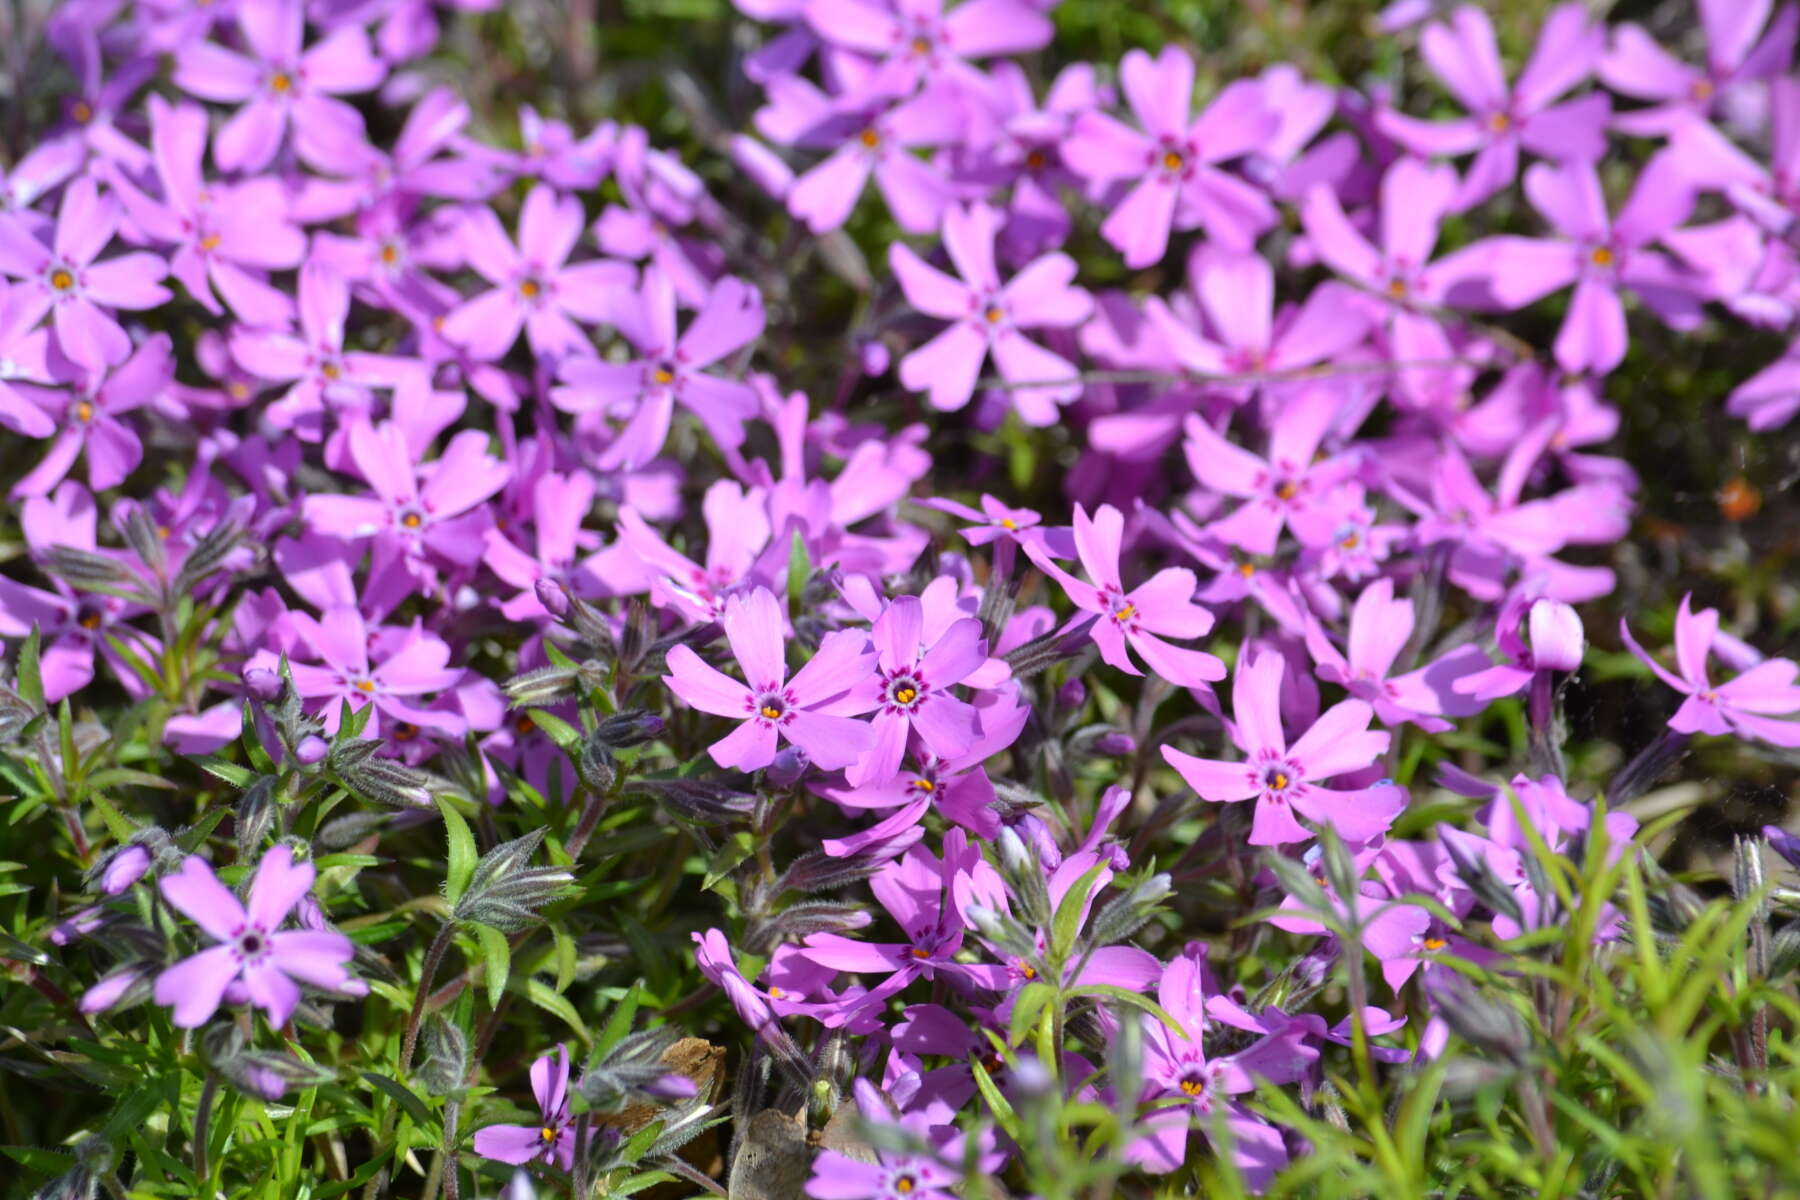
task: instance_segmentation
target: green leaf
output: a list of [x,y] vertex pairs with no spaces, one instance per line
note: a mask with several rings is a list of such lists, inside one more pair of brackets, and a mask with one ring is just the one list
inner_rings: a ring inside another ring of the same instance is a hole
[[369,1084],[395,1101],[421,1129],[431,1129],[435,1123],[431,1113],[422,1099],[402,1083],[390,1077],[374,1071],[363,1071],[363,1077]]
[[188,758],[209,774],[239,789],[246,789],[255,778],[255,773],[246,767],[223,759],[211,754],[190,755]]
[[801,605],[805,587],[812,575],[812,565],[801,533],[796,530],[791,541],[787,573],[787,592],[790,605],[797,608]]
[[101,792],[93,792],[88,797],[88,801],[100,814],[112,837],[122,843],[130,840],[136,832],[136,828]]
[[39,627],[34,623],[30,633],[19,649],[15,673],[18,690],[21,697],[33,712],[42,712],[46,709],[41,675],[40,656],[41,637]]
[[39,966],[48,964],[50,960],[46,953],[19,940],[0,930],[0,958],[8,959],[18,962]]
[[971,1059],[970,1065],[977,1088],[1003,1131],[1016,1142],[1021,1142],[1024,1137],[1022,1126],[1010,1104],[994,1083],[982,1063],[977,1059]]
[[1080,877],[1064,896],[1053,917],[1051,933],[1050,954],[1053,964],[1065,962],[1071,955],[1089,899],[1101,875],[1111,869],[1108,861],[1104,860],[1096,864]]
[[561,1019],[573,1029],[584,1045],[592,1045],[592,1035],[568,999],[538,979],[528,978],[525,983],[526,996],[530,1002]]
[[504,993],[510,972],[512,950],[506,935],[494,926],[474,923],[473,927],[480,941],[485,963],[486,994],[490,1008],[497,1007]]
[[472,877],[479,857],[473,835],[466,821],[461,814],[445,797],[439,796],[436,801],[445,825],[449,850],[446,893],[449,904],[454,907],[465,891]]
[[534,708],[527,710],[533,723],[555,742],[561,749],[572,753],[578,751],[584,739],[582,733],[563,719],[542,709]]
[[1087,984],[1074,989],[1070,994],[1080,996],[1107,997],[1138,1008],[1158,1018],[1173,1032],[1185,1036],[1185,1031],[1179,1022],[1158,1003],[1149,997],[1110,984]]
[[1016,1047],[1020,1045],[1036,1021],[1039,1014],[1053,998],[1055,989],[1043,981],[1034,981],[1027,984],[1018,994],[1009,1022],[1008,1036],[1010,1044]]
[[712,891],[721,880],[732,872],[754,852],[755,840],[750,832],[740,830],[718,848],[711,857],[702,886],[704,890]]

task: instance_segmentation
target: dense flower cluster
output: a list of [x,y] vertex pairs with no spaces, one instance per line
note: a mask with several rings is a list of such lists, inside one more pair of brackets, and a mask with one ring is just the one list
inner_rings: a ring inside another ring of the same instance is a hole
[[[1627,535],[1638,483],[1629,465],[1594,453],[1620,422],[1603,389],[1641,330],[1690,330],[1707,315],[1793,333],[1800,318],[1800,95],[1794,6],[1702,2],[1710,58],[1692,66],[1633,26],[1596,24],[1579,3],[1553,8],[1530,57],[1510,70],[1480,9],[1391,14],[1451,100],[1330,88],[1284,66],[1197,92],[1195,61],[1179,46],[1067,67],[1044,87],[1018,63],[1054,37],[1044,0],[736,0],[768,35],[743,65],[762,97],[731,159],[806,240],[885,215],[900,227],[853,337],[850,397],[922,396],[929,421],[889,426],[789,391],[758,344],[782,311],[734,255],[725,214],[695,169],[629,124],[577,129],[523,110],[517,148],[475,138],[464,102],[417,71],[439,34],[428,2],[62,3],[47,32],[80,81],[67,121],[0,177],[0,414],[27,556],[0,576],[0,619],[20,705],[152,701],[164,746],[269,784],[236,818],[237,874],[210,866],[227,842],[148,826],[96,859],[92,903],[57,927],[63,945],[124,924],[135,930],[79,1007],[96,1018],[150,1000],[190,1029],[247,1004],[280,1031],[302,1010],[393,976],[341,931],[354,893],[304,859],[380,837],[386,817],[334,836],[304,807],[330,793],[411,808],[391,828],[430,818],[443,791],[501,806],[601,806],[641,782],[712,844],[720,825],[802,810],[809,850],[692,936],[698,964],[780,1070],[803,1077],[847,1038],[880,1154],[817,1156],[808,1195],[949,1197],[966,1171],[995,1172],[1016,1148],[970,1118],[991,1089],[1018,1102],[1051,1086],[1142,1115],[1128,1153],[1147,1172],[1176,1170],[1207,1140],[1261,1186],[1301,1143],[1247,1099],[1265,1085],[1312,1095],[1324,1057],[1354,1043],[1394,1062],[1439,1052],[1449,1027],[1413,1028],[1376,993],[1333,1022],[1323,985],[1344,954],[1438,1010],[1447,961],[1487,962],[1470,928],[1516,937],[1560,918],[1531,855],[1590,842],[1593,809],[1566,791],[1555,732],[1561,683],[1583,661],[1583,606],[1615,588],[1604,550]],[[1670,731],[1800,746],[1797,665],[1762,656],[1683,603],[1669,667],[1623,636],[1680,699]],[[1262,995],[1220,975],[1205,943],[1139,944],[1172,893],[1227,870],[1304,949]],[[1521,695],[1533,730],[1531,769],[1503,783],[1447,768],[1440,783],[1481,803],[1461,825],[1410,822],[1400,741],[1445,732]],[[1072,447],[1058,511],[1014,507],[999,476],[960,480],[958,437],[1057,426]],[[566,1048],[531,1069],[541,1119],[479,1130],[476,1154],[570,1171],[606,1139],[577,1138],[571,1066]],[[535,840],[450,886],[455,919],[515,934],[568,876],[530,875]],[[1756,430],[1800,412],[1800,340],[1725,401]],[[1077,998],[1091,1011],[1042,1061],[994,1054]],[[1089,287],[1067,246],[1087,229],[1129,273]],[[1507,329],[1525,311],[1563,313],[1542,356]],[[1621,854],[1637,826],[1612,813],[1604,837]],[[1185,820],[1192,845],[1148,842]]]

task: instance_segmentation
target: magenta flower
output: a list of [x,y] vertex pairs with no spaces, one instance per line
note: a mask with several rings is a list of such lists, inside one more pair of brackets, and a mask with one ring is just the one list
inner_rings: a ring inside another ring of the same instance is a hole
[[1752,430],[1766,430],[1785,424],[1800,408],[1800,342],[1796,342],[1787,353],[1736,387],[1728,398],[1727,409],[1732,415],[1744,418]]
[[1037,7],[1022,0],[967,0],[945,13],[944,0],[809,0],[802,6],[807,23],[828,43],[880,61],[862,88],[879,95],[909,95],[920,83],[943,77],[953,83],[986,82],[967,60],[992,56],[1019,54],[1042,48],[1053,37],[1053,24]]
[[1706,659],[1719,636],[1719,611],[1710,608],[1694,613],[1690,609],[1691,596],[1684,596],[1677,614],[1674,637],[1678,674],[1666,670],[1637,643],[1622,619],[1621,635],[1628,648],[1667,684],[1687,697],[1668,723],[1677,732],[1755,738],[1782,747],[1800,747],[1800,721],[1778,719],[1800,714],[1800,687],[1794,683],[1800,668],[1787,659],[1768,659],[1754,664],[1726,683],[1714,685],[1707,674]]
[[301,267],[299,282],[299,332],[236,327],[230,341],[231,356],[253,377],[291,385],[267,410],[268,419],[276,428],[292,431],[297,438],[315,442],[323,438],[327,409],[366,410],[372,405],[372,388],[394,386],[403,372],[403,361],[386,355],[345,350],[345,335],[351,300],[345,278],[316,258]]
[[1071,285],[1077,266],[1068,256],[1056,252],[1037,258],[1002,285],[993,255],[998,216],[984,203],[949,208],[944,217],[943,242],[961,278],[955,278],[925,263],[909,247],[897,242],[890,246],[889,263],[913,307],[955,323],[901,360],[899,377],[909,389],[929,392],[932,406],[945,412],[966,406],[984,361],[991,355],[1002,377],[1012,384],[1045,384],[1012,389],[1011,395],[1027,425],[1046,426],[1057,421],[1057,406],[1073,401],[1082,393],[1075,365],[1024,336],[1021,329],[1041,327],[1069,328],[1084,322],[1092,309],[1087,292]]
[[1483,668],[1454,682],[1453,690],[1483,704],[1522,691],[1540,671],[1572,671],[1580,668],[1585,640],[1580,617],[1570,605],[1546,598],[1534,598],[1522,591],[1509,598],[1497,619],[1497,645],[1508,661]]
[[1670,55],[1639,25],[1627,22],[1614,28],[1612,45],[1597,67],[1599,78],[1616,92],[1649,102],[1652,107],[1619,115],[1614,122],[1621,130],[1641,136],[1664,136],[1693,118],[1706,116],[1720,109],[1742,86],[1782,74],[1793,61],[1796,35],[1800,30],[1800,7],[1785,3],[1770,21],[1774,0],[1696,0],[1708,47],[1706,68],[1691,67]]
[[1451,207],[1462,212],[1493,195],[1516,178],[1520,146],[1538,155],[1559,160],[1596,161],[1605,151],[1610,101],[1598,91],[1560,104],[1552,103],[1591,74],[1605,50],[1604,28],[1590,21],[1581,4],[1567,2],[1547,14],[1537,45],[1514,86],[1507,87],[1491,21],[1481,9],[1464,4],[1444,23],[1431,23],[1421,36],[1420,51],[1436,76],[1470,114],[1451,122],[1427,122],[1385,108],[1376,115],[1376,128],[1413,152],[1424,155],[1458,155],[1477,152]]
[[[362,615],[353,607],[333,606],[316,619],[301,611],[287,615],[302,649],[310,650],[320,663],[294,661],[289,664],[297,694],[315,704],[328,733],[335,733],[345,702],[353,712],[374,704],[365,736],[377,736],[383,718],[460,737],[468,726],[464,718],[449,710],[424,707],[413,698],[455,687],[462,671],[448,666],[452,649],[441,639],[420,629],[378,632],[397,636],[373,636]],[[260,652],[256,664],[273,670],[276,662],[267,649]]]
[[1167,567],[1128,593],[1121,582],[1119,559],[1123,533],[1123,515],[1111,505],[1102,505],[1091,519],[1079,503],[1074,509],[1074,532],[1077,554],[1091,583],[1076,579],[1052,562],[1042,542],[1027,542],[1024,549],[1036,564],[1059,583],[1078,608],[1097,615],[1090,632],[1105,662],[1132,675],[1143,674],[1131,660],[1127,647],[1134,648],[1153,672],[1177,686],[1198,687],[1225,678],[1224,663],[1207,652],[1172,646],[1162,637],[1187,639],[1206,636],[1214,624],[1210,611],[1192,601],[1198,586],[1193,572],[1187,568]]
[[246,180],[235,185],[209,184],[202,174],[208,123],[206,111],[192,102],[173,107],[155,95],[149,101],[155,169],[162,196],[154,200],[118,173],[111,183],[133,224],[154,242],[173,247],[169,271],[201,305],[217,316],[222,311],[214,290],[248,324],[283,327],[292,321],[293,304],[286,294],[268,283],[264,272],[298,267],[306,256],[306,235],[285,219],[286,202],[282,182],[270,177]]
[[1142,268],[1163,258],[1173,224],[1187,228],[1197,221],[1214,240],[1234,249],[1249,249],[1257,236],[1274,225],[1277,213],[1268,197],[1254,186],[1221,170],[1216,164],[1259,150],[1279,126],[1279,117],[1265,108],[1262,90],[1254,79],[1230,83],[1197,118],[1191,118],[1195,66],[1185,51],[1171,44],[1155,60],[1142,50],[1127,51],[1120,64],[1121,85],[1142,130],[1135,130],[1095,110],[1080,114],[1062,151],[1065,162],[1088,179],[1137,181],[1100,227],[1103,237],[1123,254],[1127,267]]
[[335,931],[312,929],[280,930],[288,915],[309,893],[316,874],[312,863],[294,864],[289,846],[277,845],[263,855],[250,886],[248,905],[243,905],[216,877],[208,864],[196,855],[185,858],[179,871],[164,875],[158,883],[164,899],[219,943],[166,969],[155,979],[155,1002],[173,1007],[172,1020],[177,1027],[194,1028],[206,1022],[223,1002],[251,1004],[264,1010],[272,1027],[283,1028],[301,999],[301,984],[346,995],[366,995],[366,986],[345,969],[355,953],[350,939]]
[[760,337],[766,321],[759,290],[731,276],[713,286],[704,305],[678,336],[676,296],[669,276],[654,266],[644,270],[642,293],[625,292],[613,320],[643,357],[630,363],[605,362],[588,354],[563,360],[558,373],[566,386],[552,390],[552,400],[567,412],[594,412],[624,419],[625,426],[597,459],[598,468],[637,470],[651,461],[666,442],[677,401],[695,415],[721,447],[735,448],[744,442],[744,424],[759,408],[756,392],[747,384],[708,373],[705,369]]
[[239,53],[208,41],[189,42],[176,53],[174,83],[184,91],[207,100],[242,105],[221,129],[214,145],[214,160],[223,171],[258,172],[275,158],[291,125],[300,155],[320,170],[336,166],[332,156],[346,141],[363,141],[362,115],[336,96],[367,91],[379,85],[388,68],[372,51],[365,31],[359,25],[343,25],[308,49],[304,47],[304,7],[300,0],[239,0],[236,19],[248,53]]
[[99,263],[94,260],[112,240],[120,219],[118,201],[101,195],[92,177],[83,175],[70,183],[64,193],[50,247],[38,239],[21,214],[0,212],[0,273],[22,280],[18,321],[21,328],[32,326],[48,311],[51,315],[58,345],[66,357],[94,372],[122,362],[131,353],[131,339],[106,309],[148,309],[166,302],[171,294],[159,283],[168,273],[162,258],[149,252],[129,253]]
[[14,496],[46,495],[62,480],[82,453],[86,453],[89,485],[96,493],[122,483],[141,462],[144,447],[126,414],[157,399],[173,378],[175,366],[168,334],[150,336],[119,368],[87,374],[82,384],[70,391],[37,390],[35,394],[60,428],[43,460],[12,487]]
[[514,1165],[538,1162],[554,1165],[565,1171],[572,1170],[576,1148],[576,1136],[568,1096],[570,1063],[566,1046],[559,1044],[555,1056],[545,1055],[535,1060],[530,1070],[532,1089],[540,1109],[541,1119],[537,1124],[524,1126],[504,1124],[490,1125],[475,1132],[473,1143],[475,1152],[485,1158]]
[[693,708],[742,721],[738,729],[708,748],[719,766],[758,770],[774,760],[778,736],[805,751],[812,762],[826,771],[850,766],[871,743],[869,726],[844,714],[867,710],[861,686],[876,669],[877,657],[862,631],[840,630],[827,634],[812,659],[789,679],[784,662],[785,620],[773,594],[761,587],[728,601],[720,623],[748,684],[737,682],[704,662],[688,645],[676,645],[667,656],[670,673],[662,678],[676,696]]
[[877,708],[872,723],[873,742],[848,773],[854,787],[885,784],[897,775],[911,735],[915,735],[930,753],[940,759],[954,759],[967,752],[981,732],[975,707],[951,694],[950,689],[977,671],[988,659],[980,621],[965,616],[933,629],[927,627],[927,610],[916,595],[896,597],[874,623],[871,637],[878,654],[877,669],[869,685],[871,706]]
[[310,529],[346,539],[377,538],[382,551],[398,550],[424,579],[433,576],[426,562],[431,556],[461,567],[471,567],[482,558],[484,532],[493,520],[483,503],[506,484],[512,470],[487,452],[489,435],[474,429],[455,434],[436,461],[419,464],[399,421],[387,421],[376,427],[361,419],[349,424],[347,440],[350,457],[374,496],[315,494],[305,498],[302,511]]
[[796,178],[787,193],[788,211],[816,235],[842,227],[872,175],[895,221],[908,233],[922,234],[937,228],[952,187],[935,168],[913,153],[914,149],[956,140],[962,135],[960,106],[934,91],[894,107],[847,114],[827,96],[799,77],[791,76],[769,86],[775,104],[758,114],[758,125],[773,140],[815,147],[833,147],[831,154]]
[[703,564],[674,550],[630,505],[622,507],[618,515],[619,542],[637,557],[650,578],[651,601],[659,607],[672,607],[693,622],[717,621],[731,597],[758,585],[775,586],[777,571],[786,567],[788,547],[772,542],[766,497],[754,490],[748,492],[732,480],[719,480],[708,488],[701,503],[708,534]]
[[1374,714],[1368,703],[1350,698],[1327,709],[1304,735],[1290,746],[1283,731],[1279,696],[1286,661],[1278,651],[1266,650],[1239,664],[1234,679],[1232,741],[1245,755],[1243,762],[1203,759],[1165,745],[1161,754],[1204,799],[1215,802],[1257,801],[1249,844],[1277,845],[1308,840],[1314,835],[1296,820],[1296,813],[1314,822],[1331,825],[1346,841],[1364,842],[1384,832],[1406,804],[1401,789],[1379,786],[1360,791],[1338,791],[1322,786],[1329,778],[1371,766],[1388,749],[1390,734],[1367,729]]
[[1343,285],[1328,282],[1314,289],[1304,303],[1276,314],[1274,268],[1263,256],[1205,249],[1189,259],[1193,294],[1207,327],[1200,330],[1198,322],[1182,318],[1160,295],[1147,299],[1144,311],[1159,328],[1182,367],[1204,376],[1292,371],[1336,358],[1365,339],[1369,322]]
[[1208,526],[1209,533],[1259,556],[1273,554],[1284,525],[1305,545],[1317,546],[1333,540],[1343,515],[1333,489],[1355,471],[1355,459],[1347,455],[1315,461],[1318,448],[1343,403],[1338,388],[1312,386],[1284,401],[1270,431],[1268,457],[1263,459],[1231,443],[1194,414],[1186,420],[1185,455],[1200,485],[1246,499],[1234,512]]
[[445,317],[442,332],[448,340],[464,346],[478,360],[496,360],[512,347],[523,325],[533,353],[549,358],[591,349],[591,343],[575,322],[614,321],[634,303],[632,267],[606,259],[567,264],[583,226],[582,208],[576,197],[561,195],[547,184],[539,184],[527,195],[520,212],[516,249],[492,209],[482,204],[469,209],[461,234],[469,265],[494,287],[467,299]]
[[1525,172],[1525,191],[1534,208],[1564,236],[1554,241],[1503,237],[1492,240],[1492,291],[1507,307],[1519,307],[1572,283],[1576,288],[1553,348],[1558,363],[1569,371],[1611,372],[1622,361],[1629,341],[1619,289],[1630,288],[1669,325],[1686,330],[1698,324],[1703,297],[1696,281],[1651,244],[1685,220],[1693,204],[1693,192],[1671,159],[1660,156],[1645,167],[1618,218],[1609,218],[1596,169],[1592,163],[1536,164]]
[[1415,630],[1414,606],[1410,599],[1395,599],[1393,580],[1381,577],[1362,591],[1352,608],[1345,650],[1340,653],[1317,620],[1309,615],[1305,641],[1319,677],[1344,687],[1352,697],[1369,703],[1381,723],[1392,726],[1409,720],[1429,731],[1440,732],[1452,728],[1440,715],[1471,715],[1482,707],[1479,703],[1458,699],[1462,676],[1485,668],[1487,660],[1473,645],[1454,651],[1426,667],[1391,677],[1393,663]]
[[1129,1160],[1156,1174],[1174,1171],[1191,1161],[1187,1149],[1191,1129],[1209,1131],[1221,1116],[1229,1132],[1233,1160],[1251,1188],[1260,1191],[1289,1160],[1281,1132],[1234,1097],[1255,1091],[1263,1083],[1289,1083],[1301,1078],[1318,1058],[1318,1051],[1305,1043],[1306,1026],[1298,1020],[1229,1054],[1208,1056],[1203,1045],[1216,1023],[1207,1010],[1208,988],[1203,955],[1192,951],[1176,956],[1163,970],[1157,993],[1159,1004],[1180,1026],[1179,1034],[1155,1018],[1141,1018],[1144,1038],[1143,1091],[1140,1103],[1174,1098],[1184,1103],[1161,1107],[1143,1122],[1148,1132],[1125,1150]]

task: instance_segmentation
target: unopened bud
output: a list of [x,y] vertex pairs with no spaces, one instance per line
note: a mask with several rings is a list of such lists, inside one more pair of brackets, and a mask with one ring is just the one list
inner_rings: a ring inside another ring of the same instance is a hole
[[1100,911],[1093,924],[1091,936],[1096,945],[1114,945],[1124,942],[1152,919],[1173,890],[1170,876],[1166,873],[1159,873],[1148,878],[1128,892],[1116,898]]
[[280,694],[282,686],[281,678],[276,672],[260,667],[251,667],[244,671],[243,680],[250,693],[258,699],[268,702],[274,701]]
[[558,620],[566,617],[570,609],[568,594],[563,584],[559,581],[548,578],[539,578],[535,584],[535,595],[542,607]]
[[1533,663],[1540,670],[1574,671],[1579,668],[1583,657],[1584,641],[1582,622],[1573,607],[1565,603],[1547,599],[1540,599],[1533,602],[1529,612],[1528,627]]
[[480,859],[468,885],[453,912],[455,920],[487,924],[510,934],[537,924],[540,909],[557,898],[574,877],[566,870],[553,867],[532,867],[527,864],[546,836],[542,827],[518,839],[497,845]]
[[810,756],[802,747],[787,743],[778,750],[774,759],[765,770],[765,780],[770,786],[779,790],[786,790],[795,786],[804,775],[810,765]]
[[307,735],[296,746],[294,752],[296,761],[302,765],[312,766],[326,758],[330,751],[330,744],[323,738],[317,735]]

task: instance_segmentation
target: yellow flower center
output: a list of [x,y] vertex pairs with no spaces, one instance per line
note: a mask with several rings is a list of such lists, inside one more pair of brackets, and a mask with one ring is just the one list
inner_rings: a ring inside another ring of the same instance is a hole
[[920,960],[927,960],[930,956],[930,952],[922,947],[913,947],[911,953],[914,958]]
[[911,687],[902,687],[895,692],[895,699],[902,704],[910,704],[916,699],[918,694],[916,689]]
[[1197,1079],[1184,1079],[1180,1084],[1180,1090],[1189,1097],[1197,1097],[1204,1093],[1205,1087],[1204,1081]]
[[1016,531],[1019,527],[1016,521],[1010,518],[1004,518],[998,523],[1004,528],[1010,531]]
[[1406,296],[1408,289],[1404,280],[1396,278],[1389,281],[1387,290],[1391,297],[1398,299]]
[[929,794],[935,792],[935,785],[930,779],[920,778],[915,781],[914,786],[919,790]]
[[782,715],[782,710],[773,704],[764,704],[760,710],[761,715],[766,718],[772,720],[779,719]]
[[269,82],[271,90],[277,93],[285,93],[291,90],[293,83],[292,77],[286,72],[279,71],[272,75]]
[[659,366],[652,372],[652,378],[654,383],[665,386],[673,382],[674,376],[673,372],[666,367]]
[[412,529],[418,529],[422,524],[422,518],[419,513],[409,511],[404,514],[401,519],[401,524],[407,528]]
[[1270,781],[1270,786],[1275,790],[1284,790],[1289,786],[1290,778],[1285,773],[1277,771],[1272,777]]
[[74,286],[75,279],[71,271],[65,268],[59,267],[51,272],[49,279],[51,286],[58,291],[68,291]]
[[518,734],[527,734],[531,732],[536,728],[533,720],[527,715],[522,715],[513,722],[513,727]]
[[1239,565],[1237,569],[1239,574],[1246,579],[1251,578],[1256,572],[1256,568],[1254,564],[1249,562],[1244,562]]
[[98,611],[91,610],[82,614],[78,619],[78,624],[85,629],[92,630],[100,626],[103,618]]
[[768,990],[769,998],[778,1000],[783,998],[784,992],[779,986],[771,985]]
[[1354,550],[1360,545],[1360,537],[1358,533],[1352,532],[1344,537],[1339,544],[1346,550]]
[[390,266],[394,265],[398,261],[399,253],[396,247],[391,244],[384,244],[380,251],[380,257],[383,263]]
[[335,362],[327,362],[321,365],[321,374],[328,380],[335,380],[339,378],[341,374],[341,369]]
[[1025,162],[1028,168],[1032,170],[1042,170],[1047,164],[1047,157],[1043,151],[1035,149],[1027,154]]
[[895,1191],[903,1195],[910,1194],[914,1189],[914,1181],[909,1177],[903,1176],[895,1181]]
[[542,290],[539,282],[534,279],[525,279],[518,284],[519,295],[527,300],[536,298]]
[[872,149],[880,144],[880,135],[872,128],[864,128],[859,135],[859,140],[864,147]]
[[553,1143],[557,1137],[557,1132],[552,1126],[545,1126],[540,1129],[540,1139],[546,1144]]
[[1136,611],[1135,604],[1126,604],[1115,612],[1115,619],[1121,621],[1128,620]]
[[1424,949],[1428,951],[1434,952],[1443,950],[1447,945],[1447,941],[1442,938],[1434,936],[1429,936],[1424,939],[1422,943]]
[[1709,79],[1700,79],[1695,82],[1691,89],[1691,96],[1695,101],[1704,102],[1711,100],[1715,93],[1715,85]]
[[412,740],[417,737],[420,731],[418,726],[404,722],[397,725],[393,732],[393,736],[396,741],[405,742]]
[[1590,255],[1590,260],[1595,266],[1604,267],[1611,265],[1614,261],[1615,255],[1609,247],[1599,246],[1593,249]]
[[355,685],[356,689],[367,694],[371,694],[377,689],[375,684],[372,680],[366,679],[356,681]]
[[912,39],[911,46],[912,52],[917,55],[923,55],[929,52],[930,48],[930,42],[924,36],[916,36]]
[[1488,119],[1488,126],[1493,133],[1504,133],[1512,127],[1512,120],[1508,114],[1501,112],[1496,112]]
[[78,123],[85,124],[91,120],[94,114],[91,106],[86,101],[77,101],[72,107],[72,115]]
[[1174,150],[1167,150],[1162,157],[1162,164],[1167,171],[1174,172],[1182,170],[1185,165],[1185,160],[1182,154]]
[[986,308],[984,314],[985,320],[991,324],[997,324],[1004,318],[1004,312],[998,305],[991,305]]
[[1298,482],[1292,480],[1285,480],[1276,489],[1276,495],[1283,501],[1292,500],[1299,490]]
[[77,421],[83,424],[91,422],[95,414],[95,409],[92,403],[86,400],[80,400],[75,406],[74,411]]
[[1037,974],[1036,969],[1029,964],[1021,964],[1020,970],[1023,977],[1028,980],[1036,979]]
[[207,251],[216,250],[221,243],[222,239],[221,236],[216,234],[209,234],[202,238],[199,244],[201,249]]

